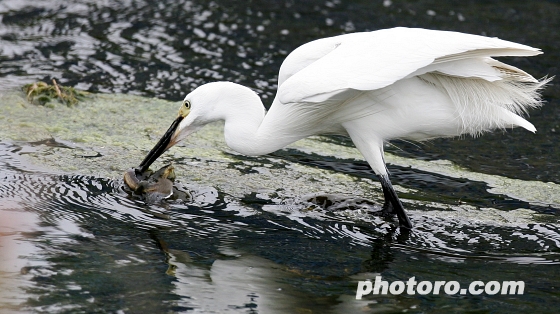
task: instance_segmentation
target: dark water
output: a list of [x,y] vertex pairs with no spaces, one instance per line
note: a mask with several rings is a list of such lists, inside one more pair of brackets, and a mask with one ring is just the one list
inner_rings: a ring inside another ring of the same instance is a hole
[[[397,26],[419,27],[459,31],[503,38],[541,48],[546,54],[532,58],[509,58],[507,62],[520,67],[537,77],[558,74],[560,39],[560,4],[556,1],[447,1],[443,2],[425,1],[209,1],[160,1],[156,4],[149,1],[36,1],[14,0],[0,2],[0,88],[14,87],[39,79],[48,80],[55,78],[66,84],[93,91],[131,93],[180,101],[194,87],[210,81],[229,80],[249,86],[259,92],[265,104],[269,106],[275,93],[278,69],[285,56],[296,47],[313,39],[350,32],[373,30]],[[555,81],[543,94],[548,102],[542,109],[530,112],[531,120],[538,130],[536,136],[521,129],[484,136],[483,140],[468,138],[462,141],[438,140],[416,147],[403,143],[396,143],[404,152],[394,149],[395,153],[433,159],[448,159],[477,171],[533,180],[560,182],[560,154],[556,139],[560,130],[558,102],[560,95],[559,85]]]
[[[249,193],[243,199],[233,199],[210,187],[176,185],[180,197],[157,204],[148,205],[126,193],[121,182],[85,176],[60,175],[32,170],[20,160],[25,148],[19,144],[0,143],[0,165],[3,170],[0,201],[4,210],[32,213],[37,223],[32,229],[21,233],[33,247],[30,253],[17,257],[26,261],[20,272],[25,281],[22,311],[71,313],[84,312],[185,312],[193,309],[211,312],[311,313],[338,312],[391,312],[400,311],[448,313],[450,309],[487,312],[524,313],[537,306],[543,312],[554,312],[560,303],[558,288],[560,260],[560,228],[558,224],[540,223],[498,225],[417,215],[413,216],[416,225],[413,233],[403,232],[375,214],[380,209],[377,203],[329,195],[287,200]],[[381,296],[360,303],[354,299],[357,282],[379,273],[387,280],[406,280],[415,275],[417,280],[456,280],[465,286],[475,280],[524,280],[526,294],[522,296],[446,296]]]
[[[289,201],[248,193],[243,199],[233,199],[210,187],[179,186],[186,197],[151,206],[128,196],[118,182],[94,177],[59,175],[41,171],[20,161],[22,145],[0,142],[0,209],[16,212],[36,222],[18,243],[30,246],[20,257],[27,262],[21,268],[22,288],[13,293],[24,306],[11,306],[5,311],[54,312],[178,312],[192,310],[223,312],[389,312],[399,311],[441,313],[471,311],[501,313],[556,312],[560,303],[560,233],[559,226],[545,221],[513,225],[491,224],[416,215],[416,229],[407,235],[370,213],[380,210],[378,205],[329,195],[313,200],[304,198]],[[545,55],[527,59],[511,58],[507,61],[538,77],[558,74],[560,37],[560,3],[553,1],[161,1],[0,1],[0,90],[17,87],[29,82],[54,78],[65,84],[96,92],[129,93],[178,100],[195,87],[214,80],[231,80],[257,89],[267,106],[275,94],[278,67],[287,54],[299,45],[319,37],[398,26],[454,30],[503,38],[542,48]],[[517,129],[485,135],[479,139],[437,140],[417,146],[401,142],[386,150],[407,157],[450,160],[474,171],[522,179],[560,183],[560,154],[558,147],[560,89],[555,81],[544,92],[545,106],[531,112],[530,121],[539,129],[536,135]],[[379,272],[388,280],[459,280],[463,285],[475,280],[525,280],[527,293],[522,296],[411,296],[405,295],[370,298],[365,304],[354,300],[357,281]],[[423,197],[430,199],[460,192],[470,204],[508,212],[519,207],[557,216],[559,210],[488,193],[485,184],[390,166],[395,184],[423,191]],[[371,176],[364,164],[324,158],[286,150],[274,156],[303,164],[340,171],[358,177]]]

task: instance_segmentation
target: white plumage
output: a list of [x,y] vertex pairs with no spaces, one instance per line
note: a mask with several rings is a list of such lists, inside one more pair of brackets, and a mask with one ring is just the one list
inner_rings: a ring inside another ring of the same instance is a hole
[[225,138],[228,145],[238,152],[249,155],[258,155],[272,152],[302,138],[319,134],[339,134],[348,135],[381,180],[386,200],[384,208],[387,212],[395,211],[402,225],[410,228],[411,224],[389,180],[383,157],[383,142],[393,139],[405,139],[419,141],[440,137],[451,137],[467,134],[477,135],[494,129],[519,126],[535,133],[535,127],[519,115],[541,104],[539,91],[549,80],[537,80],[522,70],[492,59],[499,56],[533,56],[541,53],[539,49],[499,39],[453,32],[403,28],[393,28],[379,31],[349,34],[316,40],[299,47],[288,56],[280,68],[277,94],[269,111],[266,115],[260,98],[248,88],[229,82],[219,82],[202,85],[185,97],[186,114],[182,114],[164,144],[165,135],[140,166],[145,168],[167,149],[208,123],[217,120],[225,120]]

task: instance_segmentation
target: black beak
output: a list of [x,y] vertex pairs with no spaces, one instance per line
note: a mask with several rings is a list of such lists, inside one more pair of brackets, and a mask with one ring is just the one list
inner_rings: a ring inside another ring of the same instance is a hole
[[184,117],[178,116],[173,122],[169,128],[163,136],[158,142],[152,149],[140,164],[139,166],[140,174],[146,171],[154,161],[166,151],[173,135]]

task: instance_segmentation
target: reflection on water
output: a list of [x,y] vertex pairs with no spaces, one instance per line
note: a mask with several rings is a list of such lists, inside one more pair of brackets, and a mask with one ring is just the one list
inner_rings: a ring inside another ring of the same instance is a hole
[[[106,311],[145,312],[186,311],[193,308],[206,312],[228,311],[243,313],[253,311],[265,313],[309,312],[359,312],[427,309],[438,304],[473,310],[498,308],[510,312],[537,305],[550,310],[560,297],[550,290],[560,279],[554,270],[560,263],[560,227],[556,224],[525,223],[504,225],[481,223],[467,219],[452,219],[415,215],[416,228],[411,232],[403,232],[392,223],[374,214],[381,208],[375,202],[341,195],[309,195],[287,200],[260,194],[247,195],[242,199],[233,199],[210,187],[177,185],[178,190],[191,193],[192,197],[167,200],[161,203],[148,205],[126,193],[121,181],[82,176],[72,176],[48,173],[25,164],[19,154],[29,150],[21,145],[0,143],[2,178],[0,189],[0,218],[2,253],[0,276],[3,287],[0,300],[3,307],[38,312],[91,312],[102,308]],[[415,275],[418,280],[456,280],[464,284],[474,280],[525,280],[527,294],[523,296],[485,298],[481,296],[377,296],[358,301],[354,298],[357,281],[372,278],[379,273],[388,281],[405,280]]]

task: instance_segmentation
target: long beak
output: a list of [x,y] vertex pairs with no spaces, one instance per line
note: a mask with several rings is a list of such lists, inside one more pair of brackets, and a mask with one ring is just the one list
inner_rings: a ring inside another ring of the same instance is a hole
[[183,116],[179,115],[173,122],[169,128],[163,136],[158,142],[152,149],[145,158],[139,165],[140,172],[145,172],[154,161],[160,156],[170,147],[175,143],[171,143],[172,138],[180,123],[184,118]]

